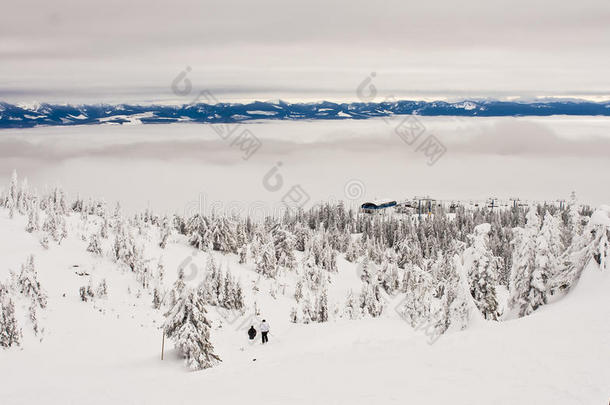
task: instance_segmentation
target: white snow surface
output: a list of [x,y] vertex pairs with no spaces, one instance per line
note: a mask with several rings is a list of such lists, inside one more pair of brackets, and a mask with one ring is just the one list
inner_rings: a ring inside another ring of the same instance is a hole
[[592,215],[590,221],[592,224],[610,226],[610,206],[606,205],[601,205]]
[[[503,322],[480,322],[464,331],[444,335],[431,346],[423,332],[416,332],[393,311],[395,303],[390,301],[381,319],[337,320],[322,324],[293,324],[288,321],[295,278],[291,273],[281,277],[287,291],[273,299],[267,292],[273,282],[262,278],[258,282],[260,292],[255,296],[251,285],[260,278],[250,265],[238,265],[236,256],[215,253],[218,262],[227,266],[241,280],[249,308],[256,299],[262,315],[255,322],[246,315],[231,322],[210,306],[208,314],[213,323],[212,341],[223,362],[214,368],[190,373],[167,339],[164,360],[160,361],[162,312],[152,309],[148,291],[138,298],[138,284],[130,273],[121,270],[107,257],[96,257],[85,251],[88,242],[81,240],[78,214],[69,218],[69,239],[44,251],[35,235],[24,232],[26,218],[19,216],[9,220],[7,210],[0,210],[0,280],[5,280],[10,269],[17,271],[30,253],[35,254],[38,276],[49,297],[47,309],[41,312],[42,340],[34,337],[27,323],[23,323],[24,341],[22,348],[0,350],[0,404],[83,404],[201,404],[408,404],[606,404],[610,393],[610,316],[609,275],[592,266],[585,271],[579,284],[564,299],[544,307],[527,317]],[[145,246],[146,257],[155,263],[161,254],[166,267],[166,287],[172,284],[177,274],[177,266],[194,251],[175,235],[164,250],[158,247],[157,233],[151,231]],[[329,286],[330,307],[343,303],[347,289],[361,286],[353,265],[339,257],[339,271]],[[81,303],[77,290],[89,280],[75,272],[87,271],[95,284],[106,277],[109,297]],[[248,345],[245,331],[264,316],[271,326],[270,343],[264,346],[257,340],[253,346]],[[192,259],[202,269],[207,254],[199,253]],[[109,249],[110,240],[103,240],[104,251]],[[192,284],[203,278],[202,274],[195,274]]]

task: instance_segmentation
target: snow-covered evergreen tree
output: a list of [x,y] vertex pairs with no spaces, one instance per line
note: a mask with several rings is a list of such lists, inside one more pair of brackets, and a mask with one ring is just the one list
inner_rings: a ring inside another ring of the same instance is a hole
[[39,327],[39,324],[37,312],[37,307],[39,307],[35,304],[37,303],[31,302],[28,308],[28,314],[30,321],[31,322],[33,331],[35,335],[39,335],[41,331]]
[[87,251],[99,256],[103,255],[102,254],[102,251],[100,237],[97,233],[92,233],[90,236]]
[[424,271],[417,266],[413,265],[408,265],[406,269],[402,289],[405,294],[405,298],[401,302],[397,308],[397,310],[408,323],[414,327],[429,319],[433,288],[433,280],[431,274]]
[[29,298],[41,308],[45,308],[47,304],[47,294],[42,288],[38,279],[34,261],[34,256],[30,255],[28,258],[26,263],[21,266],[21,270],[17,282],[21,293]]
[[306,293],[300,303],[301,312],[302,316],[301,317],[301,321],[305,324],[315,321],[316,317],[315,309],[312,304],[311,298],[309,293]]
[[544,304],[546,300],[546,288],[540,271],[536,271],[536,256],[537,250],[536,241],[540,226],[540,221],[535,208],[530,208],[527,214],[525,228],[518,228],[515,232],[515,237],[513,255],[513,265],[510,288],[511,296],[511,306],[517,309],[519,316],[524,316],[531,313],[540,306]]
[[560,221],[548,212],[545,215],[541,228],[536,238],[536,248],[535,269],[532,275],[532,283],[538,290],[544,290],[543,302],[546,303],[551,293],[551,288],[548,281],[556,278],[556,274],[559,270],[561,256],[564,251],[561,226]]
[[162,225],[160,229],[160,239],[159,246],[163,249],[165,249],[168,241],[171,234],[171,229],[169,225],[169,220],[166,216],[162,221]]
[[278,227],[273,230],[273,241],[277,265],[287,269],[293,269],[295,266],[295,259],[294,254],[295,244],[293,235],[287,230],[281,227]]
[[245,264],[247,262],[248,252],[248,246],[246,245],[242,245],[242,246],[238,248],[239,263],[241,264]]
[[198,214],[197,214],[188,220],[185,226],[185,231],[188,238],[190,244],[196,248],[203,251],[211,250],[212,246],[209,235],[209,226],[206,219]]
[[105,278],[100,281],[100,282],[95,292],[95,295],[99,298],[103,298],[107,297],[108,293],[108,288],[107,283]]
[[85,286],[81,286],[79,289],[79,295],[81,299],[81,301],[86,302],[90,299],[94,298],[95,297],[95,293],[91,286],[91,285],[90,281],[89,284]]
[[489,235],[491,231],[491,225],[486,223],[475,226],[472,244],[464,253],[470,289],[470,293],[480,311],[485,319],[498,320],[498,303],[496,293],[496,288],[498,284],[498,277],[503,266],[502,258],[494,256],[489,245]]
[[154,309],[160,309],[162,304],[162,295],[158,287],[155,287],[153,290],[153,295],[152,304]]
[[28,213],[28,222],[25,229],[27,232],[31,233],[40,229],[40,218],[39,209],[37,203],[31,203]]
[[295,228],[294,233],[295,238],[294,242],[296,251],[304,252],[310,238],[310,232],[306,227],[299,223]]
[[377,317],[381,315],[384,307],[383,300],[381,296],[380,288],[378,284],[373,285],[365,283],[362,288],[359,298],[359,304],[362,313],[367,314],[373,317]]
[[327,322],[329,318],[328,299],[327,292],[325,287],[323,287],[318,295],[316,303],[315,314],[315,320],[318,322]]
[[165,275],[165,267],[163,259],[163,256],[160,256],[157,265],[157,279],[159,284],[163,284],[164,279]]
[[104,212],[102,224],[100,230],[100,235],[103,239],[107,239],[108,237],[110,225],[110,223],[107,216],[105,212]]
[[296,283],[295,288],[294,297],[297,302],[298,302],[302,299],[303,295],[303,284],[302,279],[299,278]]
[[337,266],[337,255],[336,251],[332,248],[330,244],[327,244],[323,249],[320,254],[321,258],[320,266],[328,271],[333,273],[338,271]]
[[216,217],[213,221],[211,228],[208,233],[213,249],[216,250],[227,253],[236,252],[237,249],[235,223],[228,218],[223,216],[224,217]]
[[21,329],[18,324],[15,314],[15,309],[13,301],[10,297],[0,297],[0,347],[8,348],[14,346],[20,346],[22,335]]
[[610,210],[598,209],[592,216],[590,221],[583,229],[582,233],[574,237],[570,246],[564,254],[561,259],[558,271],[554,273],[553,279],[549,281],[551,292],[568,292],[579,280],[584,270],[592,261],[596,262],[602,271],[610,270]]
[[393,262],[385,259],[381,266],[380,272],[381,280],[381,285],[386,292],[391,295],[400,290],[401,286],[401,282],[398,265]]
[[359,319],[361,315],[361,309],[352,290],[349,290],[346,298],[345,307],[343,312],[343,316],[349,319]]
[[187,365],[194,370],[198,370],[212,367],[220,361],[220,357],[214,353],[214,348],[210,340],[210,333],[211,325],[206,316],[203,293],[197,289],[185,288],[175,304],[166,314],[166,319],[164,325],[164,332],[169,338],[173,340],[176,347],[184,357]]
[[183,293],[186,288],[184,269],[180,268],[178,271],[178,276],[171,289],[168,296],[168,301],[167,303],[170,308],[174,306],[179,298]]
[[345,255],[345,258],[347,261],[352,263],[355,262],[358,256],[359,250],[357,246],[356,242],[350,241],[347,248]]
[[290,317],[290,322],[294,323],[298,323],[300,320],[297,307],[293,307],[291,308]]
[[234,281],[233,290],[233,295],[234,309],[241,310],[245,309],[245,304],[243,292],[243,289],[240,282],[238,281]]
[[584,228],[584,222],[583,218],[580,214],[575,198],[574,198],[567,211],[567,224],[564,230],[563,242],[566,247],[572,245],[574,238],[581,236]]
[[260,250],[259,255],[256,259],[256,271],[270,278],[275,278],[277,271],[277,263],[273,241],[269,240],[265,240],[260,246]]
[[222,273],[212,254],[208,254],[206,263],[204,279],[200,287],[203,291],[204,297],[207,303],[213,305],[219,305],[219,297],[221,293],[222,281]]
[[368,284],[376,283],[378,278],[377,269],[375,265],[371,261],[368,255],[365,255],[362,260],[362,261],[357,267],[357,271],[359,276],[362,281]]
[[456,261],[458,256],[452,256],[451,252],[447,254],[443,254],[439,252],[435,265],[438,269],[437,274],[443,276],[437,279],[436,292],[436,296],[433,300],[429,323],[432,327],[430,331],[431,338],[434,339],[449,330],[463,330],[468,326],[471,316],[471,307],[476,311],[476,302],[473,303],[472,297],[469,293],[469,287],[466,274],[460,274]]

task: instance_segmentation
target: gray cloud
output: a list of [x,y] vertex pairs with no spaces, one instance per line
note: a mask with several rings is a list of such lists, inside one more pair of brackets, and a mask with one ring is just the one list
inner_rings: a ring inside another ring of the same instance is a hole
[[[5,4],[0,19],[0,86],[2,98],[25,101],[38,98],[47,101],[61,91],[64,101],[97,96],[97,89],[104,88],[119,101],[161,98],[168,94],[168,84],[176,73],[187,65],[193,66],[193,81],[199,87],[225,89],[248,98],[275,97],[273,93],[295,98],[303,95],[319,99],[338,96],[354,98],[354,89],[365,74],[373,70],[379,72],[377,84],[380,91],[403,96],[431,93],[436,97],[443,94],[478,95],[610,94],[607,72],[610,67],[610,3],[602,0],[586,0],[577,2],[511,1],[420,2],[392,0],[379,3],[357,0],[290,2],[274,0],[248,1],[145,0],[111,1],[95,4],[73,0],[42,1],[27,0]],[[159,89],[151,95],[145,89]],[[254,86],[258,92],[244,91]]]

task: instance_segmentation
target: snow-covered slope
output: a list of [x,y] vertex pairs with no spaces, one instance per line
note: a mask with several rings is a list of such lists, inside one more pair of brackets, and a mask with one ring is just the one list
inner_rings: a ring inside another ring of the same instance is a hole
[[[267,404],[356,403],[505,404],[530,403],[577,404],[606,403],[609,393],[610,335],[609,274],[601,272],[594,263],[585,271],[578,285],[564,299],[543,307],[530,316],[505,322],[480,322],[463,332],[445,334],[431,346],[424,332],[413,330],[393,309],[397,302],[390,302],[382,318],[355,320],[336,319],[328,323],[298,324],[288,322],[296,276],[287,274],[275,280],[262,278],[250,264],[240,266],[236,255],[213,252],[214,257],[243,283],[247,308],[259,307],[259,315],[207,309],[213,325],[211,339],[223,363],[213,368],[189,373],[170,341],[165,341],[165,359],[161,362],[162,312],[152,308],[150,291],[142,289],[131,272],[121,271],[109,257],[98,257],[86,251],[87,241],[82,239],[100,218],[90,217],[85,227],[77,214],[68,217],[68,237],[59,245],[51,241],[49,250],[42,248],[37,235],[25,232],[27,219],[17,214],[10,220],[8,210],[0,209],[0,280],[4,280],[33,254],[40,282],[48,295],[48,307],[39,312],[39,327],[44,330],[37,336],[32,333],[23,302],[16,302],[24,333],[23,347],[0,351],[0,404],[43,403],[263,403]],[[196,264],[185,269],[190,284],[200,282],[208,254],[191,249],[181,237],[173,234],[164,250],[159,247],[158,231],[149,228],[137,240],[144,245],[145,258],[156,263],[162,255],[166,284],[171,285],[184,261]],[[342,305],[347,289],[357,289],[361,283],[355,266],[341,257],[329,288],[330,311]],[[264,317],[272,324],[269,345],[248,344],[245,330]],[[95,286],[104,278],[108,285],[108,297],[81,302],[79,288],[90,283]],[[108,251],[110,242],[105,240],[104,251]]]

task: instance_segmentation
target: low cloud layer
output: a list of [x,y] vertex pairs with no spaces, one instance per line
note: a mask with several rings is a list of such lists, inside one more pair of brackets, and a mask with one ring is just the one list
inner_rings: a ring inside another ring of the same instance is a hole
[[[107,201],[121,200],[127,210],[142,210],[150,204],[159,209],[180,213],[202,194],[214,201],[236,201],[247,204],[261,200],[275,206],[290,187],[300,185],[313,201],[345,199],[345,185],[354,179],[367,190],[360,199],[374,199],[380,197],[405,198],[426,193],[441,199],[503,197],[517,195],[525,199],[553,200],[568,197],[573,189],[587,202],[597,204],[610,202],[610,190],[605,185],[610,166],[610,141],[607,118],[545,118],[541,119],[479,118],[458,119],[435,117],[421,117],[426,130],[422,137],[432,134],[442,141],[448,150],[432,167],[423,153],[403,142],[394,131],[395,123],[378,120],[312,121],[282,121],[248,124],[248,128],[262,140],[262,147],[248,160],[243,160],[243,153],[228,141],[220,139],[209,125],[186,124],[126,126],[98,126],[37,128],[15,131],[5,130],[0,132],[0,184],[6,184],[14,167],[37,188],[60,183],[72,195],[104,197]],[[264,187],[263,179],[274,167],[278,168],[286,186],[281,191],[271,192]]]
[[[0,159],[25,159],[56,162],[72,159],[92,158],[177,160],[188,159],[214,164],[231,165],[241,160],[240,152],[231,147],[231,142],[218,137],[210,125],[188,124],[94,127],[40,128],[22,131],[3,131],[7,136],[0,138]],[[484,155],[546,157],[607,158],[610,154],[610,135],[602,135],[604,121],[610,127],[610,120],[601,117],[595,126],[587,125],[588,119],[582,119],[580,134],[573,134],[569,127],[578,127],[577,121],[562,125],[561,119],[547,119],[545,123],[507,117],[490,119],[471,118],[452,121],[442,118],[420,117],[427,133],[434,135],[444,143],[450,155]],[[260,138],[263,145],[256,154],[262,158],[272,159],[325,152],[361,154],[371,156],[400,153],[408,148],[394,131],[401,119],[394,120],[290,122],[272,122],[243,125]],[[11,137],[11,132],[19,134]]]

